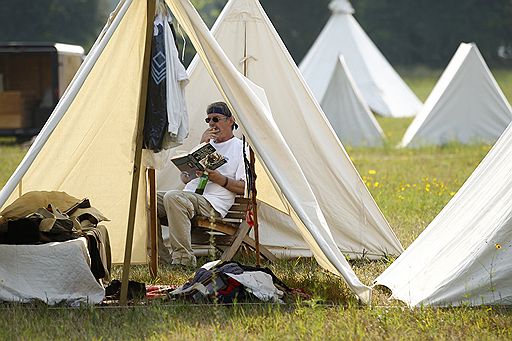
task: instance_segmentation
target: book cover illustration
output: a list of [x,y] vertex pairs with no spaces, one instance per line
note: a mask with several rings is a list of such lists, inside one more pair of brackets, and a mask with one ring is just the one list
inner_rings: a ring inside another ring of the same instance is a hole
[[197,146],[187,154],[176,155],[170,159],[181,172],[187,172],[192,177],[196,177],[196,171],[203,171],[206,169],[214,170],[226,163],[227,163],[227,159],[216,151],[216,150],[208,141]]

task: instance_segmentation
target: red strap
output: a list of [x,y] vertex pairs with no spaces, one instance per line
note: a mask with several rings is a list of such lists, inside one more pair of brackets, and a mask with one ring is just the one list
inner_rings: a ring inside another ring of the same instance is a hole
[[246,211],[246,220],[248,224],[251,228],[254,227],[255,224],[254,219],[254,214],[252,210],[250,209]]

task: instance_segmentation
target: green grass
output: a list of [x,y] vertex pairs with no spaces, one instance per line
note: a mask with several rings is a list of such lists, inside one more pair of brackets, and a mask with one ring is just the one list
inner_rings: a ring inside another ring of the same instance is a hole
[[448,309],[421,309],[411,310],[400,308],[366,308],[335,306],[329,307],[316,305],[292,306],[263,305],[253,306],[161,306],[144,306],[114,309],[76,309],[68,310],[43,308],[33,309],[14,307],[3,313],[4,318],[0,320],[0,338],[4,340],[48,340],[58,339],[125,340],[138,339],[161,340],[209,340],[213,339],[228,340],[346,340],[394,340],[455,339],[460,340],[511,339],[510,311],[498,309],[472,309],[468,308]]
[[[304,288],[313,296],[311,300],[294,303],[293,299],[287,299],[290,303],[282,306],[269,304],[224,306],[170,305],[156,303],[140,305],[128,308],[100,308],[94,307],[75,309],[50,308],[38,305],[25,306],[13,305],[1,307],[0,339],[207,339],[376,339],[475,339],[512,339],[512,309],[489,307],[441,309],[429,308],[407,309],[400,302],[388,301],[389,292],[382,288],[375,288],[371,307],[359,305],[344,282],[321,269],[313,259],[284,260],[270,266],[275,274],[291,287]],[[348,152],[370,191],[405,248],[418,236],[453,196],[489,150],[489,145],[466,146],[455,144],[442,147],[430,147],[411,150],[394,148],[412,119],[377,118],[390,141],[382,148],[348,148]],[[146,266],[133,266],[130,279],[142,282],[161,284],[182,284],[193,272],[173,271],[163,265],[156,279],[151,279]],[[0,139],[0,187],[4,184],[26,151],[8,139]],[[401,73],[421,99],[425,100],[441,72],[415,68]],[[351,262],[355,272],[364,283],[369,284],[389,265],[389,261]],[[512,70],[498,70],[493,72],[507,97],[512,99]],[[247,264],[255,262],[251,255],[241,255],[238,259]],[[121,267],[114,267],[114,278],[121,278]]]
[[9,178],[12,173],[16,168],[22,159],[25,154],[27,149],[15,143],[15,138],[0,138],[0,187],[3,187]]

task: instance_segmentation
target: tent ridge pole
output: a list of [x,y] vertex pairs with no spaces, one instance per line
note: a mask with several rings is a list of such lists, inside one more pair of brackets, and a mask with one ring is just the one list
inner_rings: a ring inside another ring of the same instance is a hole
[[[249,163],[250,167],[251,177],[250,178],[252,182],[248,187],[252,190],[249,194],[250,198],[250,206],[253,212],[254,232],[255,247],[256,259],[256,266],[260,268],[260,255],[259,234],[257,210],[257,204],[256,200],[257,196],[256,184],[255,159],[254,153],[253,149],[249,146],[250,159]],[[243,73],[246,78],[248,75],[248,67],[247,44],[247,23],[248,22],[244,21],[244,48],[243,69]]]

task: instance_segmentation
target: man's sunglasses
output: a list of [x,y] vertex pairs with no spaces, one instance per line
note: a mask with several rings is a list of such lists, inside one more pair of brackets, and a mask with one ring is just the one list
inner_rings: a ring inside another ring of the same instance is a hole
[[230,117],[218,118],[220,117],[211,117],[213,118],[207,117],[206,119],[205,117],[205,122],[208,123],[211,121],[213,121],[215,123],[219,122],[221,119],[226,120]]

